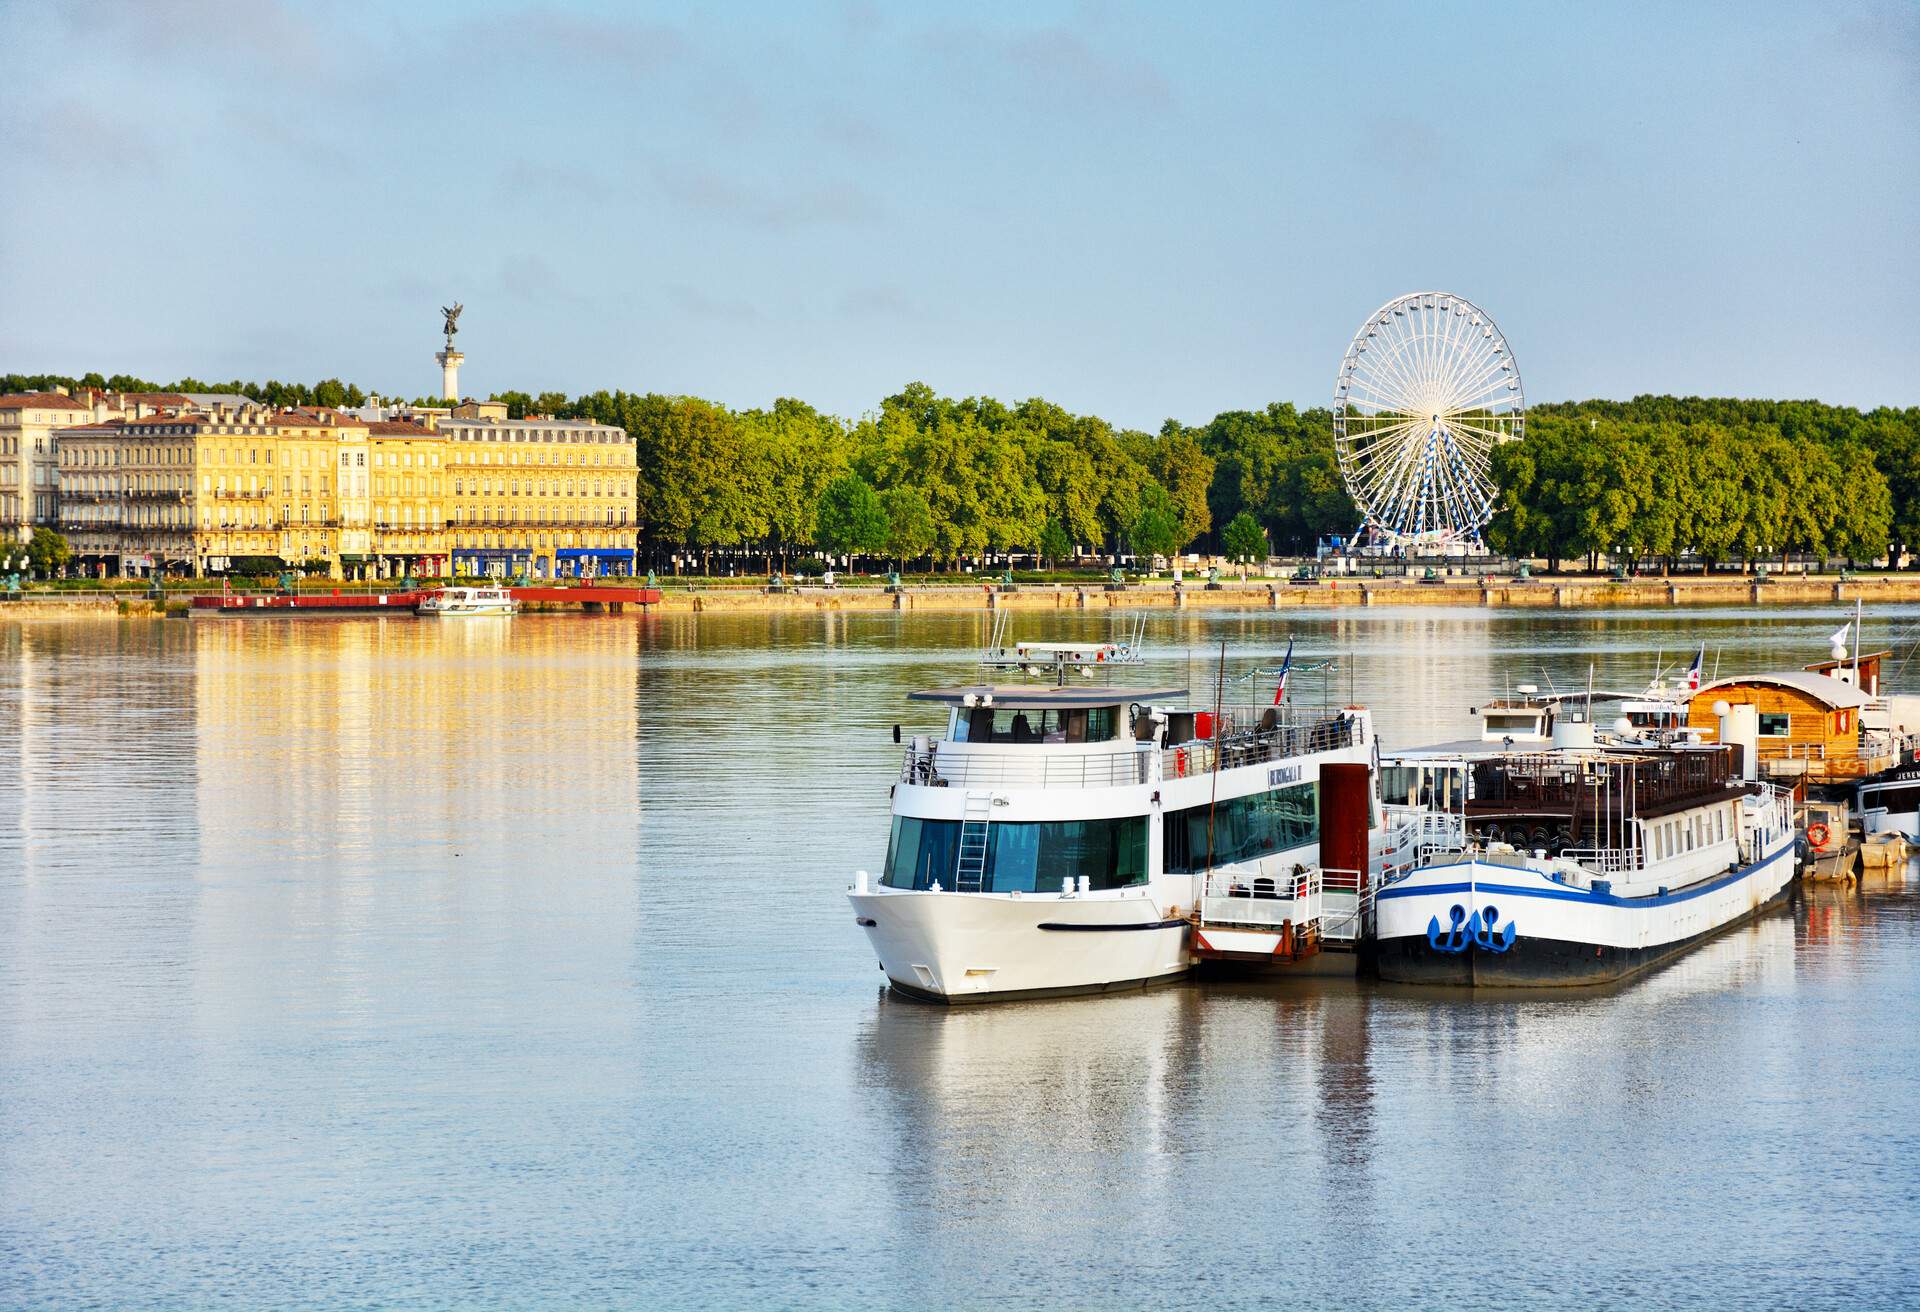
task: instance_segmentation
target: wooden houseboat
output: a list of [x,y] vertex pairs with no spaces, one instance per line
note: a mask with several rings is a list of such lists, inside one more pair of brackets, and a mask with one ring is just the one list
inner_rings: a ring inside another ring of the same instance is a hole
[[[1688,727],[1704,742],[1716,742],[1719,737],[1718,705],[1753,707],[1757,719],[1756,756],[1761,778],[1790,784],[1827,785],[1850,784],[1891,766],[1899,756],[1894,734],[1862,723],[1876,699],[1850,681],[1822,673],[1805,671],[1741,675],[1706,684],[1693,693],[1688,704]],[[1877,685],[1879,663],[1875,662],[1873,679]]]

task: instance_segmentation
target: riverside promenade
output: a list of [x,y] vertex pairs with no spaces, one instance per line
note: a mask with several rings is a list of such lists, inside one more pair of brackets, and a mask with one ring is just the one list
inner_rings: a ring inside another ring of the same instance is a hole
[[[763,586],[660,583],[658,599],[636,608],[649,613],[880,611],[1179,609],[1297,610],[1336,607],[1461,607],[1555,609],[1675,608],[1754,605],[1807,606],[1859,600],[1868,604],[1920,602],[1920,573],[1836,576],[1643,578],[1621,581],[1577,577],[1519,580],[1458,577],[1437,581],[1336,579],[1299,584],[1282,580],[1224,581],[1216,589],[1196,580],[1177,587],[1163,579],[1110,588],[1100,583],[1022,584],[1009,591],[994,583],[908,585],[896,592],[868,583],[843,586],[791,585],[776,593]],[[0,617],[32,618],[179,614],[189,608],[187,597],[171,597],[167,603],[109,592],[26,592],[15,600],[0,599]]]

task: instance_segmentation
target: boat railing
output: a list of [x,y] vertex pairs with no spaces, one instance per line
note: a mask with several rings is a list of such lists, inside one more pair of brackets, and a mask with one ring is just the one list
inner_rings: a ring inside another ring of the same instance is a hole
[[1362,870],[1318,866],[1299,869],[1290,874],[1265,875],[1250,867],[1225,867],[1210,872],[1205,880],[1200,905],[1201,923],[1275,930],[1290,925],[1296,933],[1310,931],[1323,940],[1350,943],[1362,937],[1370,922],[1376,883]]
[[[1360,744],[1360,721],[1358,716],[1339,714],[1302,723],[1283,723],[1267,728],[1224,732],[1218,739],[1217,753],[1220,768],[1229,769],[1338,750]],[[1165,777],[1180,777],[1210,772],[1215,768],[1216,744],[1211,738],[1161,748]]]
[[[1132,743],[1110,751],[1047,751],[1043,745],[1008,751],[973,751],[963,744],[910,744],[904,753],[900,782],[936,786],[1035,788],[1092,788],[1136,786],[1212,772],[1216,756],[1215,739],[1209,738],[1163,747]],[[1217,747],[1219,767],[1231,769],[1355,746],[1361,742],[1360,717],[1342,714],[1308,722],[1222,734]]]
[[1576,863],[1586,870],[1599,875],[1622,875],[1636,873],[1645,869],[1644,853],[1639,848],[1568,848],[1561,851],[1559,857]]
[[942,753],[937,743],[907,747],[900,782],[932,786],[1041,788],[1091,788],[1137,786],[1155,781],[1155,754],[1145,745],[1107,752],[1056,752],[1024,750],[1015,752],[972,752],[963,748]]
[[1256,867],[1230,866],[1216,868],[1205,876],[1199,912],[1203,923],[1277,929],[1289,923],[1299,929],[1320,920],[1323,908],[1324,888],[1321,871],[1316,867],[1275,875],[1260,874]]
[[1463,815],[1456,811],[1442,811],[1419,806],[1387,805],[1382,808],[1384,836],[1373,860],[1378,883],[1391,883],[1426,863],[1435,852],[1460,850],[1468,845]]
[[1376,885],[1361,870],[1327,867],[1319,871],[1323,889],[1319,933],[1322,940],[1349,943],[1362,938],[1371,920]]

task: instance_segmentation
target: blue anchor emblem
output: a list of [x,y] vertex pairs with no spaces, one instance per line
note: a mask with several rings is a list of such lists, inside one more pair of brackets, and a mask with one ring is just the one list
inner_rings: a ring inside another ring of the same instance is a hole
[[1454,904],[1449,909],[1450,925],[1443,931],[1437,917],[1430,917],[1427,935],[1431,947],[1437,951],[1450,954],[1464,953],[1470,946],[1480,950],[1495,953],[1505,953],[1511,948],[1517,936],[1516,924],[1510,919],[1504,927],[1496,929],[1498,918],[1497,908],[1488,905],[1470,917],[1461,904]]

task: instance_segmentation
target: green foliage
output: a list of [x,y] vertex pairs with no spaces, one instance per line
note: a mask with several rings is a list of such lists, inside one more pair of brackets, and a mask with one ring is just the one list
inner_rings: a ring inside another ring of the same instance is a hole
[[1360,515],[1345,491],[1333,447],[1331,413],[1317,408],[1301,413],[1290,404],[1276,403],[1259,412],[1226,411],[1195,432],[1198,442],[1215,462],[1208,497],[1213,523],[1226,524],[1243,512],[1251,513],[1268,532],[1275,547],[1298,552],[1310,552],[1321,537],[1354,531]]
[[1268,553],[1267,538],[1258,521],[1251,512],[1243,510],[1236,515],[1222,532],[1222,545],[1224,553],[1231,560],[1242,564],[1265,559]]
[[1133,553],[1144,562],[1156,556],[1172,556],[1180,547],[1183,528],[1176,506],[1167,492],[1156,484],[1150,484],[1140,496],[1136,516],[1129,530],[1128,541]]
[[30,567],[42,577],[48,577],[71,562],[73,554],[67,541],[62,535],[50,529],[42,527],[34,529],[27,545],[26,553]]
[[822,548],[833,554],[858,554],[881,551],[887,546],[888,523],[881,499],[870,484],[856,474],[843,474],[827,485],[820,496],[817,513],[817,541]]
[[285,568],[285,562],[278,556],[238,556],[233,559],[227,572],[232,575],[246,577],[269,577],[275,575]]
[[[1263,552],[1236,523],[1249,515],[1275,551],[1305,553],[1323,536],[1352,532],[1360,519],[1339,477],[1329,412],[1276,402],[1263,410],[1222,412],[1203,425],[1163,424],[1158,434],[1121,429],[1042,399],[951,398],[913,382],[856,422],[822,414],[797,399],[739,412],[698,398],[602,391],[570,399],[562,393],[497,392],[513,418],[539,414],[591,419],[626,429],[636,444],[642,541],[658,549],[761,551],[784,560],[823,541],[818,516],[827,487],[851,472],[877,492],[887,528],[879,548],[902,560],[926,558],[946,566],[993,551],[1035,551],[1048,558],[1071,556],[1075,544],[1109,552],[1131,545],[1148,510],[1168,510],[1174,522],[1172,551],[1206,538],[1232,557]],[[1811,402],[1641,396],[1625,402],[1591,401],[1535,406],[1523,441],[1498,445],[1491,456],[1502,500],[1486,537],[1495,550],[1559,561],[1598,553],[1668,561],[1690,552],[1714,561],[1796,551],[1870,559],[1920,542],[1920,408],[1861,411]],[[332,377],[315,384],[181,381],[171,384],[95,374],[0,374],[0,392],[92,387],[117,390],[235,392],[272,405],[359,405],[362,389]]]
[[1900,538],[1892,486],[1861,431],[1878,431],[1883,451],[1893,449],[1892,423],[1856,424],[1828,407],[1642,398],[1631,404],[1596,402],[1541,407],[1530,416],[1525,439],[1496,447],[1491,461],[1502,504],[1487,532],[1489,546],[1506,553],[1559,560],[1605,553],[1621,560],[1666,560],[1690,553],[1711,564],[1790,552],[1873,559]]
[[1050,518],[1043,528],[1039,544],[1039,553],[1050,567],[1057,561],[1070,555],[1073,545],[1063,524],[1056,518]]
[[881,496],[882,506],[888,521],[886,549],[896,561],[903,562],[929,555],[938,539],[931,510],[924,495],[916,488],[904,485],[887,489]]

